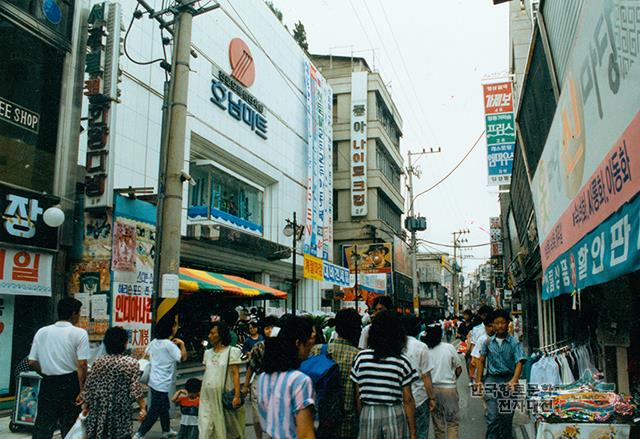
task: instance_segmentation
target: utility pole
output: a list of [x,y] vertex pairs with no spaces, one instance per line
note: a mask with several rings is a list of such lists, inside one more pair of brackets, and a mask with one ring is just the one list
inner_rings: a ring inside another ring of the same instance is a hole
[[[163,297],[162,280],[164,275],[179,275],[180,255],[182,207],[182,195],[184,182],[191,179],[187,171],[183,169],[185,144],[190,65],[191,48],[193,17],[210,11],[220,6],[216,3],[210,6],[195,8],[197,0],[177,0],[175,4],[165,9],[156,11],[144,0],[138,0],[138,4],[143,7],[151,18],[156,20],[162,28],[174,37],[172,58],[170,71],[171,79],[165,89],[163,108],[163,120],[159,171],[158,202],[154,275],[154,287],[155,295],[152,310],[154,317],[159,302],[159,298]],[[164,15],[172,15],[173,19],[169,22],[164,19]],[[138,10],[134,17],[141,18],[142,14]]]
[[416,218],[415,216],[414,203],[413,176],[420,178],[420,172],[412,162],[412,156],[421,156],[427,154],[433,154],[441,152],[440,147],[435,150],[432,147],[428,152],[425,148],[421,152],[413,153],[408,150],[407,157],[407,165],[406,170],[408,182],[409,198],[409,209],[408,216],[405,220],[405,227],[410,231],[411,235],[410,247],[411,255],[412,287],[412,293],[414,309],[414,314],[419,315],[419,297],[417,273],[417,247],[416,232],[426,230],[426,220],[424,217]]
[[355,303],[355,309],[358,314],[359,314],[358,306],[359,286],[358,278],[359,260],[360,259],[358,251],[357,244],[354,244],[353,251],[355,266],[355,281],[354,285]]
[[459,312],[460,302],[460,298],[458,293],[457,282],[458,278],[457,257],[457,248],[459,243],[467,242],[466,238],[461,238],[462,235],[470,233],[468,229],[463,229],[452,233],[453,237],[453,249],[454,255],[452,283],[452,291],[454,299],[454,315],[458,316]]

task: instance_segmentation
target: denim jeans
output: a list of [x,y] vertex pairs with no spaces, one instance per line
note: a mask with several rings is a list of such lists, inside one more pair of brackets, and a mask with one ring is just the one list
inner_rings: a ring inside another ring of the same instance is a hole
[[150,407],[146,417],[140,427],[138,432],[142,437],[151,429],[159,417],[161,422],[162,432],[170,432],[170,405],[168,392],[159,392],[150,387],[151,397]]
[[418,407],[416,407],[415,414],[416,430],[418,439],[427,439],[429,430],[430,418],[429,405],[427,400]]
[[509,381],[510,377],[487,375],[484,382],[485,388],[485,400],[487,405],[485,417],[487,429],[485,439],[512,439],[512,427],[514,412],[510,406],[508,393],[503,394],[504,385]]

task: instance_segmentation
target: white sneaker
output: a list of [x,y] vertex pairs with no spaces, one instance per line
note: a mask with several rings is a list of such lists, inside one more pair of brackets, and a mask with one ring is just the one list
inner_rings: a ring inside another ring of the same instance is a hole
[[144,439],[144,436],[139,434],[137,431],[133,436],[132,439]]
[[162,437],[164,439],[177,437],[177,432],[173,430],[171,430],[167,432],[163,432]]

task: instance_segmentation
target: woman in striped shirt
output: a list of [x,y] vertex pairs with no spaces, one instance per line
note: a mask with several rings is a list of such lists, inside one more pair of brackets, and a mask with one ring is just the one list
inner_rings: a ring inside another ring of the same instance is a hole
[[280,329],[277,337],[266,339],[263,366],[264,372],[258,377],[257,394],[259,418],[262,430],[273,439],[315,439],[314,424],[314,410],[315,398],[312,380],[305,374],[297,370],[301,361],[305,360],[315,343],[316,334],[311,320],[290,315],[282,317],[279,323]]
[[355,358],[350,377],[357,385],[356,403],[360,413],[360,439],[378,438],[393,439],[403,439],[408,431],[409,439],[416,439],[415,414],[415,404],[410,385],[419,378],[408,358],[402,354],[406,341],[401,318],[396,312],[384,311],[375,316],[369,334],[369,349],[362,350]]

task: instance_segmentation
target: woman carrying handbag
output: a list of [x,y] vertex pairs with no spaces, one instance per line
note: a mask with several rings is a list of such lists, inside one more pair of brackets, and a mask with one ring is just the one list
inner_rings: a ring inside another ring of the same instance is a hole
[[200,397],[200,404],[198,420],[200,439],[244,439],[245,413],[240,388],[239,366],[241,362],[241,350],[235,347],[230,347],[231,336],[229,328],[223,321],[217,321],[212,324],[208,337],[209,341],[213,347],[205,352],[203,362],[205,369]]

